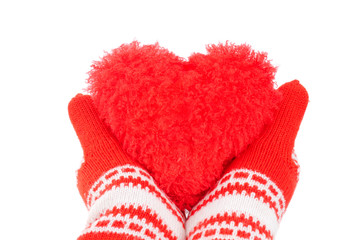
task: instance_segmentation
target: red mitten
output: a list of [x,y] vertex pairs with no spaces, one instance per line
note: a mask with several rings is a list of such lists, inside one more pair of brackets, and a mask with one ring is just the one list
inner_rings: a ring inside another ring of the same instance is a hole
[[90,96],[78,95],[69,102],[69,116],[81,143],[84,153],[84,161],[78,171],[77,179],[79,191],[89,211],[89,216],[86,228],[78,239],[83,240],[113,240],[124,239],[128,240],[155,239],[181,240],[185,238],[184,216],[174,203],[170,201],[163,191],[158,188],[153,179],[142,167],[127,156],[122,150],[115,137],[99,118]]
[[224,174],[217,184],[192,210],[186,224],[187,239],[191,240],[204,239],[237,239],[272,240],[283,215],[291,199],[298,180],[298,164],[293,155],[294,142],[308,102],[308,94],[301,84],[297,80],[285,84],[278,89],[284,94],[278,114],[274,122],[268,126],[260,138],[252,144],[236,159],[229,165]]

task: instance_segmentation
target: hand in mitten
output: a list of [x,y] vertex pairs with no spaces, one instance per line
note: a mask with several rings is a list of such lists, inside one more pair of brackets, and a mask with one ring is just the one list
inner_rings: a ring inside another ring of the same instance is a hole
[[192,210],[186,224],[186,234],[188,240],[207,239],[240,239],[269,240],[273,239],[283,215],[291,199],[298,180],[298,164],[293,155],[294,142],[308,102],[308,93],[297,80],[285,84],[279,88],[283,96],[279,111],[274,122],[267,126],[261,137],[253,143],[237,158],[227,168],[223,176],[216,185]]
[[157,186],[151,176],[138,164],[131,159],[123,152],[115,138],[100,119],[90,96],[78,94],[69,104],[69,116],[82,146],[84,153],[84,161],[78,171],[77,179],[79,191],[89,211],[89,216],[86,228],[78,239],[84,240],[147,239],[165,239],[180,240],[185,238],[185,217],[180,211]]

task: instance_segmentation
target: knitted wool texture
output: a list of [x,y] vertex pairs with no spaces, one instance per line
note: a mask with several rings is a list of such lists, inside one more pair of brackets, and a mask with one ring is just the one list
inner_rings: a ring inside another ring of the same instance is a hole
[[142,168],[127,156],[121,149],[117,141],[110,131],[99,118],[90,96],[77,95],[69,104],[69,115],[82,146],[84,153],[84,161],[78,171],[78,189],[89,211],[89,215],[86,227],[78,240],[140,240],[147,239],[172,240],[185,239],[185,218],[183,214],[176,206],[156,184],[151,176]]
[[78,172],[78,185],[80,193],[90,211],[87,227],[79,238],[80,240],[151,239],[187,239],[191,240],[204,239],[238,239],[273,240],[279,224],[293,195],[298,179],[298,164],[294,157],[293,150],[295,139],[308,102],[308,96],[306,91],[296,80],[284,85],[279,89],[284,97],[275,121],[267,127],[262,136],[229,165],[222,177],[209,193],[192,209],[186,222],[184,216],[180,211],[155,184],[151,176],[123,153],[114,137],[98,117],[90,97],[79,95],[72,100],[69,105],[69,114],[83,148],[85,160]]
[[141,46],[137,41],[130,44],[125,44],[105,55],[102,60],[94,63],[89,74],[89,91],[101,117],[111,129],[126,153],[133,159],[146,168],[155,180],[181,210],[192,208],[209,189],[220,178],[225,166],[259,136],[265,125],[271,122],[281,97],[275,89],[273,81],[276,69],[267,58],[267,54],[253,51],[248,45],[221,44],[207,46],[207,54],[194,53],[186,61],[156,44]]
[[225,173],[215,186],[192,210],[186,224],[186,230],[187,240],[232,239],[273,240],[282,217],[291,199],[298,180],[298,164],[294,157],[293,150],[295,138],[308,103],[308,94],[297,80],[283,85],[280,89],[285,95],[274,123],[268,126],[263,135],[252,144],[226,169]]

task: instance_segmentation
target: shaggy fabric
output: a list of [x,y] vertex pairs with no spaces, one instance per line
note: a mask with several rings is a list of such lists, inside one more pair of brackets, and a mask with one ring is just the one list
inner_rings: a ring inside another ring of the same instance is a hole
[[271,123],[281,97],[274,87],[274,77],[276,69],[267,58],[267,53],[253,51],[248,45],[237,45],[229,43],[207,46],[207,54],[194,53],[186,60],[157,45],[141,45],[136,41],[129,44],[124,44],[107,54],[99,61],[94,62],[88,78],[88,90],[92,97],[101,117],[115,134],[125,152],[144,166],[156,180],[159,185],[177,205],[182,210],[186,209],[190,210],[220,177],[225,166],[245,149],[262,131],[265,125]]

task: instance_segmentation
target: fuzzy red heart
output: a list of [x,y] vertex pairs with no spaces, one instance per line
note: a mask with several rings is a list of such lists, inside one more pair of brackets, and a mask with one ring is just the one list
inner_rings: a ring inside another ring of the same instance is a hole
[[126,153],[146,167],[159,185],[177,205],[181,209],[191,209],[220,177],[225,166],[245,149],[261,132],[265,125],[271,122],[280,98],[279,93],[275,90],[273,81],[276,70],[267,59],[267,54],[253,51],[248,45],[221,44],[207,46],[207,54],[194,53],[186,61],[156,44],[142,46],[137,42],[122,45],[93,64],[89,76],[89,91],[102,118],[110,127],[121,144]]

